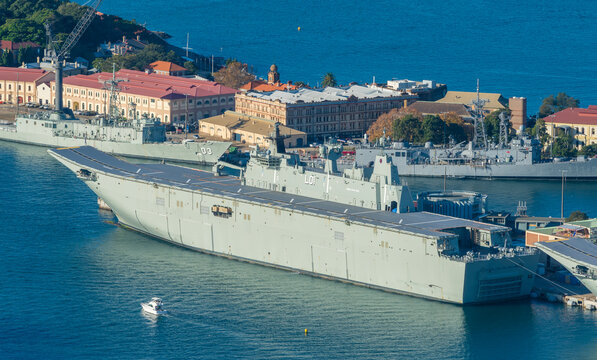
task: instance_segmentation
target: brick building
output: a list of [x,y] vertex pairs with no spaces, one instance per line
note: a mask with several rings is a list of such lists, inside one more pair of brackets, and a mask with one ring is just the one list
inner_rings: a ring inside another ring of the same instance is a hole
[[416,95],[405,94],[393,90],[355,85],[340,88],[328,87],[324,89],[301,89],[292,91],[254,92],[241,92],[236,95],[235,112],[279,122],[291,128],[305,132],[310,139],[322,140],[330,136],[348,137],[353,136],[361,136],[380,115],[387,112],[391,109],[404,107],[417,99]]
[[0,103],[23,103],[38,102],[37,89],[38,85],[49,82],[54,79],[54,73],[39,69],[28,69],[5,67],[0,67]]
[[[158,118],[165,123],[184,124],[186,119],[189,124],[194,124],[199,119],[217,115],[234,108],[234,95],[237,91],[214,82],[173,76],[168,76],[123,69],[115,73],[116,80],[120,80],[119,87],[119,106],[123,115],[127,117],[132,117],[134,108],[137,116],[145,115]],[[112,78],[112,73],[99,73],[90,75],[79,75],[63,78],[63,98],[64,106],[76,110],[95,111],[99,113],[107,112],[109,104],[109,89],[104,83]],[[55,86],[52,82],[50,103],[54,103],[55,95]]]
[[575,145],[579,148],[585,145],[597,144],[597,105],[591,105],[586,108],[568,108],[548,116],[544,118],[548,134],[553,137],[557,134],[557,129],[562,129],[575,137]]

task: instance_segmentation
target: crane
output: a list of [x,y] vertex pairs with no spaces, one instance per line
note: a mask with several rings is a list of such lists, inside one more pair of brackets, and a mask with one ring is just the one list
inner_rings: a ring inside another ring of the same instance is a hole
[[86,11],[74,28],[72,32],[68,36],[58,50],[52,38],[49,24],[45,25],[48,38],[48,46],[45,58],[51,61],[53,64],[55,75],[55,82],[56,90],[55,103],[56,109],[59,113],[63,113],[62,92],[63,88],[62,84],[63,76],[63,61],[68,57],[70,50],[74,47],[91,23],[102,0],[93,0],[93,2],[88,6]]

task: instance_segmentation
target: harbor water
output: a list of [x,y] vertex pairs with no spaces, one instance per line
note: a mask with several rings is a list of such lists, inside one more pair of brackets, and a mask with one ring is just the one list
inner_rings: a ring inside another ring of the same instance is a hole
[[[537,112],[542,99],[552,94],[563,92],[580,99],[583,107],[597,102],[594,85],[597,80],[597,0],[517,1],[513,0],[415,1],[394,0],[364,1],[347,1],[281,0],[273,2],[229,0],[214,0],[202,1],[182,0],[165,4],[163,0],[132,0],[125,4],[116,0],[104,0],[99,11],[118,15],[172,35],[171,42],[181,47],[186,45],[186,34],[189,33],[189,45],[197,53],[238,59],[251,65],[257,74],[264,77],[272,63],[277,64],[282,81],[304,81],[315,87],[325,73],[332,72],[340,83],[377,81],[384,82],[392,78],[419,80],[428,79],[448,84],[448,90],[475,91],[476,79],[480,78],[481,92],[501,92],[505,97],[520,96],[527,97],[529,115]],[[157,8],[161,16],[155,16]]]
[[[112,225],[112,214],[98,210],[95,195],[68,170],[50,157],[45,148],[0,142],[0,175],[4,182],[0,196],[0,273],[0,301],[2,308],[0,315],[0,358],[8,359],[116,358],[120,359],[241,358],[365,359],[412,358],[447,359],[561,358],[594,359],[597,352],[597,313],[533,300],[492,305],[464,307],[393,294],[192,252]],[[486,181],[463,181],[457,186],[489,193],[491,207],[507,208],[524,193],[531,212],[544,215],[551,209],[559,209],[559,183]],[[566,187],[566,198],[577,199],[578,208],[597,215],[597,196],[594,183],[569,183]],[[139,304],[153,296],[162,297],[170,314],[156,319],[141,313]],[[408,180],[413,187],[424,187],[425,181]]]

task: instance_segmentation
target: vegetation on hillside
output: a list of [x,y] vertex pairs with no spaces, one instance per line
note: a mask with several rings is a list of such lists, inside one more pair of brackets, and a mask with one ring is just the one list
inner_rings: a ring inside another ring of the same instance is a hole
[[375,141],[382,136],[385,129],[386,136],[390,136],[395,142],[399,140],[414,143],[423,143],[430,141],[436,144],[448,143],[451,137],[456,142],[468,140],[470,131],[464,123],[461,118],[454,114],[446,114],[442,117],[429,115],[424,116],[413,109],[393,109],[388,113],[382,114],[375,123],[371,125],[367,133],[371,141]]
[[[0,0],[0,39],[18,42],[30,41],[45,47],[46,41],[44,23],[50,22],[54,38],[59,46],[73,29],[84,13],[87,7],[75,3],[62,0]],[[101,43],[120,41],[122,37],[133,38],[139,35],[142,41],[161,46],[161,50],[166,53],[166,43],[161,38],[137,24],[132,20],[125,20],[119,17],[110,15],[96,16],[75,47],[71,50],[71,58],[81,56],[90,60],[94,58],[93,54]]]
[[96,58],[93,62],[93,66],[101,71],[108,72],[112,72],[112,63],[116,64],[116,70],[127,69],[143,71],[154,61],[168,61],[180,64],[182,59],[171,50],[167,51],[164,46],[155,44],[150,44],[143,49],[135,53],[127,55],[117,55],[106,59],[100,58]]

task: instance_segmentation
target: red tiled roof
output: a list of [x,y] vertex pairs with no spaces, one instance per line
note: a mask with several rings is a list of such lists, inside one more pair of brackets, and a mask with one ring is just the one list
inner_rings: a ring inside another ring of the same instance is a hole
[[[203,97],[221,95],[232,95],[236,93],[236,90],[219,84],[214,82],[172,76],[153,74],[146,74],[145,72],[122,69],[115,73],[116,78],[124,81],[119,84],[121,91],[125,93],[158,98],[181,98],[187,95],[191,97]],[[112,78],[112,74],[108,73],[98,73],[90,75],[77,75],[64,78],[64,84],[78,86],[100,89],[104,88],[104,82]]]
[[296,85],[290,84],[291,85],[279,83],[274,84],[270,84],[264,81],[258,80],[254,80],[240,87],[240,89],[245,90],[252,90],[262,92],[269,92],[279,90],[283,91],[286,90],[295,90],[299,88]]
[[568,108],[548,116],[544,120],[545,122],[558,123],[572,124],[593,125],[597,125],[597,105],[590,105],[587,109],[579,108]]
[[23,42],[16,42],[5,40],[0,40],[0,48],[4,50],[17,50],[21,48],[33,47],[34,48],[40,48],[40,45],[37,44],[29,41]]
[[167,72],[180,71],[186,71],[186,69],[174,63],[165,61],[156,61],[150,64],[149,63],[149,67],[155,70]]
[[28,69],[20,68],[4,67],[0,67],[0,80],[9,81],[14,81],[25,82],[33,82],[37,80],[41,77],[46,74],[46,71],[41,69]]

